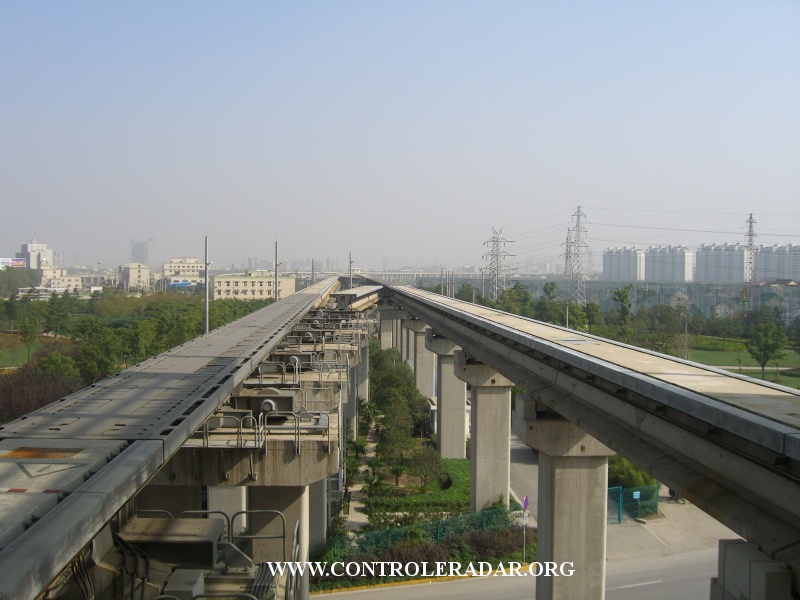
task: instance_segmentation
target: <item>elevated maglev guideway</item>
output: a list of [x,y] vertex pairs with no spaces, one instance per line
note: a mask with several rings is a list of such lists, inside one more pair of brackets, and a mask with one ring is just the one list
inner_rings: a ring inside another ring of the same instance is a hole
[[439,335],[445,336],[528,392],[538,404],[548,407],[653,475],[749,541],[770,558],[790,566],[793,592],[800,592],[800,391],[787,388],[570,330],[407,287],[386,287],[388,300],[429,325]]
[[241,384],[305,315],[322,304],[339,287],[337,279],[328,279],[263,309],[106,379],[0,428],[0,478],[7,484],[0,494],[0,598],[33,598],[40,592],[177,451],[232,392]]

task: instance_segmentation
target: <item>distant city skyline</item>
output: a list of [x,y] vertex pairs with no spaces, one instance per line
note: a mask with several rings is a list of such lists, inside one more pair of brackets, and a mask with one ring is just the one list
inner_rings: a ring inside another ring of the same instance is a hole
[[63,263],[120,265],[130,260],[131,241],[155,240],[148,249],[151,266],[179,256],[202,256],[206,234],[214,265],[240,265],[250,257],[271,258],[275,241],[286,260],[333,259],[344,269],[351,251],[355,267],[374,269],[437,265],[451,269],[480,265],[494,227],[510,241],[511,264],[562,264],[566,233],[578,205],[586,215],[587,242],[596,268],[606,247],[737,243],[744,240],[745,220],[754,213],[759,244],[800,243],[800,3],[788,0],[701,0],[694,3],[609,1],[579,3],[438,1],[409,3],[275,1],[266,3],[32,1],[0,3],[0,174],[0,256],[11,257],[34,236],[49,245]]

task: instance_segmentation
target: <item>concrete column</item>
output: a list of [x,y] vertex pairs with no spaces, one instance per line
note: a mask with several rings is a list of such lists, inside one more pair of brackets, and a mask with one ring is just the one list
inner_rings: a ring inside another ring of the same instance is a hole
[[403,332],[403,342],[405,350],[405,356],[404,354],[405,362],[413,369],[414,365],[415,339],[413,330],[408,328],[409,320],[405,320],[402,322]]
[[[286,519],[286,538],[284,548],[279,539],[253,540],[253,562],[272,561],[282,561],[285,549],[286,560],[291,561],[292,542],[295,524],[300,520],[300,536],[301,560],[306,560],[309,543],[309,497],[308,486],[248,486],[248,510],[273,510],[280,511]],[[281,533],[281,520],[277,515],[271,514],[252,513],[249,517],[251,535],[277,535]]]
[[508,502],[510,481],[510,444],[511,392],[512,382],[487,365],[470,359],[464,351],[454,351],[454,372],[458,378],[472,386],[471,423],[471,510],[477,511],[494,502],[501,496]]
[[[207,505],[209,511],[216,510],[223,511],[230,519],[235,514],[240,511],[246,510],[247,506],[246,486],[209,486],[207,489]],[[237,530],[233,533],[240,533],[243,529],[247,528],[247,515],[242,515],[236,520]],[[218,517],[219,515],[212,515],[208,517]]]
[[417,388],[424,396],[429,397],[435,396],[434,380],[436,360],[436,355],[426,348],[426,331],[431,328],[422,321],[418,319],[411,319],[406,321],[409,330],[413,332],[414,346],[413,368],[415,379],[415,384]]
[[719,540],[718,576],[711,579],[710,600],[791,600],[792,572],[786,564],[774,560],[760,551],[755,545],[740,539]]
[[328,518],[328,505],[327,480],[320,480],[309,485],[309,554],[313,554],[324,548],[327,540]]
[[465,420],[466,410],[466,384],[454,374],[454,351],[459,347],[445,337],[436,335],[430,327],[426,332],[426,346],[429,350],[437,355],[436,378],[436,394],[437,398],[436,425],[437,438],[439,451],[442,458],[465,458],[466,424]]
[[406,311],[393,308],[379,308],[380,322],[380,333],[381,349],[384,350],[392,348],[399,347],[399,323],[406,315]]
[[365,337],[364,344],[360,350],[360,354],[358,366],[357,389],[357,396],[362,398],[366,401],[369,400],[369,339]]
[[539,453],[538,532],[537,562],[574,563],[574,574],[569,577],[536,577],[536,599],[541,600],[564,600],[576,598],[591,600],[602,600],[604,596],[606,549],[608,456],[613,455],[612,451],[578,427],[555,415],[550,419],[540,418],[528,423],[529,430],[527,438],[532,439]]

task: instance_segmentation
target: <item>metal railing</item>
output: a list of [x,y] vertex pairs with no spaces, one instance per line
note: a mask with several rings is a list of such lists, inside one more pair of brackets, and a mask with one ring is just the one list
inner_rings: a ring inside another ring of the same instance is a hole
[[607,519],[609,524],[616,524],[636,519],[658,514],[659,493],[661,485],[657,484],[651,486],[628,488],[619,486],[608,488]]

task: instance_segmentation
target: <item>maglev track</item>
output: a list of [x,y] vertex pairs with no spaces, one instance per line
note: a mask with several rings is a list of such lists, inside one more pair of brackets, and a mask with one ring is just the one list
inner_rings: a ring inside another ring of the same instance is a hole
[[418,318],[524,389],[540,406],[561,415],[633,462],[775,558],[800,569],[800,465],[800,391],[590,335],[408,287],[385,287],[384,301],[407,310],[409,317]]
[[0,500],[0,598],[34,598],[43,584],[51,581],[186,441],[306,314],[322,304],[338,287],[337,279],[329,279],[108,378],[0,428]]

